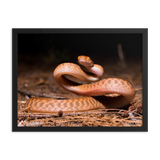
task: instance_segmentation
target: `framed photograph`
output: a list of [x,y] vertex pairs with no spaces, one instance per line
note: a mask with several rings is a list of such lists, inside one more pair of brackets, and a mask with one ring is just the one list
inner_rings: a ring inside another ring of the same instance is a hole
[[12,55],[13,60],[12,64],[13,68],[12,91],[13,100],[12,113],[12,131],[148,131],[148,63],[148,29],[146,28],[103,29],[53,29],[26,29],[14,28],[12,31],[12,46],[13,50]]

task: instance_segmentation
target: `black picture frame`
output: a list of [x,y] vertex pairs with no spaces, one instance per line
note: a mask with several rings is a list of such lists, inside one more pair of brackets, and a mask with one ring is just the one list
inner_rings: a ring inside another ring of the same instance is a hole
[[[150,68],[150,28],[147,26],[132,26],[134,27],[128,26],[108,26],[110,27],[104,26],[94,26],[96,27],[90,26],[57,26],[53,27],[41,26],[30,26],[25,27],[19,26],[10,26],[9,28],[10,50],[9,48],[10,56],[10,106],[9,110],[10,122],[10,131],[15,132],[66,132],[98,132],[113,133],[111,132],[122,133],[144,133],[148,134],[150,131],[150,100],[149,87],[150,81],[149,77],[150,73],[149,74]],[[138,34],[136,33],[142,34],[142,49],[143,81],[143,123],[142,127],[17,127],[17,78],[18,72],[17,74],[18,62],[18,34],[23,34],[50,34],[48,33],[55,34],[93,34],[120,33],[124,33],[128,34],[133,33]]]

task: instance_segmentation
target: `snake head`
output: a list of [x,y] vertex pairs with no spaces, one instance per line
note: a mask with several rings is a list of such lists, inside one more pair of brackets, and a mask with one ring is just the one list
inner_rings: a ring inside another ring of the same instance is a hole
[[91,61],[90,57],[82,55],[78,57],[78,63],[86,67],[86,68],[90,68],[94,66],[94,64],[92,60]]

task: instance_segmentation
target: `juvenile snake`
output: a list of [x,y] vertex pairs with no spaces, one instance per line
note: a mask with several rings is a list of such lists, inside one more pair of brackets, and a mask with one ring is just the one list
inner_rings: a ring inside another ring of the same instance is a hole
[[[47,98],[39,97],[31,98],[26,102],[25,106],[29,112],[50,113],[55,113],[60,111],[65,112],[84,111],[93,109],[104,108],[119,108],[124,106],[130,103],[133,99],[135,95],[135,91],[131,84],[124,80],[115,78],[111,78],[100,80],[104,72],[102,66],[93,63],[93,62],[89,57],[85,56],[78,56],[78,62],[86,68],[91,74],[84,72],[78,65],[71,63],[63,63],[57,66],[53,73],[53,76],[58,85],[66,90],[76,94],[86,96],[82,98],[73,99],[59,100],[51,98]],[[67,74],[71,75],[83,81],[90,82],[95,82],[90,84],[79,84],[68,79],[63,75]],[[112,93],[112,96],[108,95]]]

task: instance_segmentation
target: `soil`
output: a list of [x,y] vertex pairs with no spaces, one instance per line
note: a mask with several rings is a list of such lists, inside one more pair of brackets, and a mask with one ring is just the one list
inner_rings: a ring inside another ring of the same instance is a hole
[[101,109],[89,111],[81,112],[67,113],[49,114],[45,114],[29,113],[24,109],[24,105],[30,97],[50,97],[58,99],[71,98],[75,98],[80,97],[61,88],[55,83],[53,76],[53,72],[56,67],[61,61],[57,61],[52,63],[39,63],[29,62],[21,60],[18,65],[18,112],[18,118],[17,123],[18,127],[25,127],[30,126],[39,127],[37,126],[48,127],[66,126],[71,127],[86,127],[84,126],[95,127],[101,126],[105,127],[116,126],[122,127],[127,126],[137,127],[141,127],[143,118],[142,115],[143,110],[142,103],[142,60],[134,58],[129,58],[124,62],[118,60],[118,58],[112,57],[108,59],[103,59],[103,60],[99,57],[95,60],[104,67],[104,74],[103,78],[109,78],[114,77],[123,79],[129,81],[134,87],[136,91],[136,95],[133,101],[130,105],[124,108],[118,109]]

